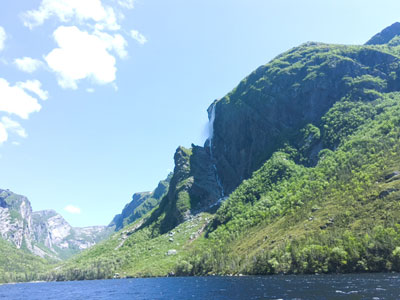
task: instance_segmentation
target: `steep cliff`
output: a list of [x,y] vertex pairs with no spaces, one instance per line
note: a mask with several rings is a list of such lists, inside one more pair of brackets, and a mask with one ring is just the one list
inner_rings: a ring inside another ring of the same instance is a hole
[[[157,210],[147,224],[154,222],[157,218],[162,232],[166,232],[195,213],[208,210],[213,204],[219,203],[224,199],[278,150],[296,152],[295,161],[305,166],[314,166],[318,161],[318,152],[323,149],[335,149],[341,140],[332,138],[333,128],[330,123],[331,116],[328,112],[337,102],[354,101],[368,102],[376,100],[384,93],[399,90],[400,58],[396,55],[397,47],[330,45],[319,43],[306,43],[280,55],[269,63],[260,67],[243,80],[234,90],[221,99],[214,101],[208,109],[210,124],[210,136],[203,147],[192,145],[191,149],[178,148],[175,154],[175,168],[169,191]],[[373,114],[359,104],[359,114]],[[355,128],[347,128],[343,135],[349,134]],[[348,110],[348,106],[336,109]]]
[[307,43],[292,49],[257,69],[240,83],[234,90],[221,99],[214,101],[208,110],[210,122],[210,136],[203,147],[192,145],[191,150],[180,146],[174,155],[175,167],[168,191],[156,209],[114,235],[103,243],[92,248],[65,264],[51,274],[54,279],[99,278],[110,277],[115,271],[127,276],[193,275],[246,273],[250,274],[400,271],[400,75],[400,51],[399,36],[395,25],[382,33],[384,44],[375,41],[370,45],[351,46]]
[[97,226],[82,228],[73,228],[63,217],[53,210],[49,210],[34,212],[28,199],[24,196],[18,195],[8,190],[0,190],[0,233],[2,238],[14,244],[17,248],[27,250],[38,256],[51,258],[64,259],[92,246],[102,239],[107,237],[113,230],[104,226]]
[[323,116],[340,100],[358,101],[372,101],[380,97],[381,93],[397,90],[400,59],[393,53],[389,53],[387,49],[370,46],[351,46],[329,45],[317,43],[306,43],[279,56],[265,66],[260,67],[246,78],[230,93],[212,105],[215,115],[213,135],[211,146],[219,177],[226,193],[230,193],[264,163],[273,153],[289,144],[300,149],[305,142],[301,136],[309,123],[318,128],[321,134],[321,141],[314,141],[312,147],[301,153],[304,165],[313,165],[316,161],[318,150],[329,147],[333,149],[338,145],[324,143],[326,131]]
[[24,248],[39,255],[43,252],[32,243],[34,239],[34,233],[32,223],[32,210],[31,205],[27,198],[23,196],[15,194],[8,190],[0,190],[0,231],[1,237],[13,243],[18,248]]
[[168,191],[168,192],[163,198],[158,208],[152,214],[143,226],[148,226],[152,225],[155,233],[164,233],[173,228],[180,223],[190,218],[197,213],[210,209],[222,196],[222,190],[217,181],[215,166],[209,152],[203,147],[192,145],[192,149],[187,149],[183,147],[178,147],[174,156],[175,167]]

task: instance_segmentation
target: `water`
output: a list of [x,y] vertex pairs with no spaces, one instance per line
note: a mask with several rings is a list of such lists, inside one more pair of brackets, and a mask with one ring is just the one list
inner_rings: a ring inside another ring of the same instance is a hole
[[[209,118],[209,126],[208,124],[209,130],[209,135],[208,139],[209,143],[209,151],[211,159],[212,160],[214,159],[213,155],[212,146],[214,130],[215,113],[215,109],[216,105],[214,104],[211,111]],[[224,188],[218,174],[218,171],[216,166],[213,162],[213,167],[217,183],[219,187],[221,192],[220,196],[221,196],[217,203],[213,204],[215,205],[220,203],[226,199],[224,199],[225,197]]]
[[400,274],[356,274],[352,275],[328,275],[296,276],[236,277],[202,277],[131,279],[87,281],[39,283],[30,283],[0,286],[0,299],[55,299],[59,300],[70,299],[81,299],[85,300],[94,299],[181,299],[185,300],[192,299],[213,299],[217,300],[248,299],[362,299],[400,299]]

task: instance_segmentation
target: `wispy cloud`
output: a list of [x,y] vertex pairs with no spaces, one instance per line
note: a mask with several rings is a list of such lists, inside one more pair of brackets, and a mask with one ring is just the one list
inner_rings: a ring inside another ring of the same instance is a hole
[[142,45],[146,43],[147,42],[147,38],[142,34],[139,31],[135,30],[131,30],[130,33],[131,37],[135,40],[140,44]]
[[5,43],[5,41],[7,37],[6,33],[4,28],[0,26],[0,51],[4,49]]
[[13,120],[8,117],[2,117],[1,122],[6,130],[17,134],[19,136],[23,138],[25,138],[28,136],[24,128],[17,122]]
[[28,119],[30,114],[41,110],[41,106],[38,102],[37,99],[26,93],[22,87],[16,85],[12,87],[6,79],[0,78],[0,112],[5,112],[9,114],[13,114],[18,116],[23,119]]
[[22,57],[24,58],[19,58],[14,60],[14,63],[17,67],[20,70],[27,73],[32,73],[36,71],[37,69],[43,65],[43,62],[39,60],[28,57]]
[[65,211],[70,213],[73,214],[79,214],[81,213],[81,209],[80,208],[73,205],[67,205],[64,209]]
[[4,125],[0,121],[0,144],[1,144],[7,141],[8,139],[8,134],[6,129]]
[[19,82],[18,81],[17,86],[27,91],[29,91],[33,93],[38,96],[41,100],[47,100],[48,98],[48,92],[42,89],[41,86],[42,86],[40,81],[36,80],[28,80],[25,82]]
[[88,22],[92,21],[95,22],[98,29],[119,30],[120,26],[118,25],[114,10],[108,6],[104,6],[100,0],[42,0],[38,9],[28,11],[23,14],[24,25],[32,29],[43,24],[48,18],[55,17],[64,23],[76,20],[76,21],[81,22],[85,21]]
[[122,7],[129,9],[133,9],[134,7],[134,1],[132,0],[118,0],[118,4]]

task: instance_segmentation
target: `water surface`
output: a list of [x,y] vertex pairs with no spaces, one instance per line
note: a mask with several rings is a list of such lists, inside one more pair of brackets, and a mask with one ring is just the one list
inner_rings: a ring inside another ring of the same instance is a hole
[[0,299],[55,299],[59,300],[70,299],[166,299],[219,299],[223,300],[242,299],[372,299],[376,300],[383,299],[400,299],[400,274],[353,274],[351,275],[321,275],[299,276],[271,276],[259,277],[255,276],[235,277],[200,277],[132,279],[41,283],[28,283],[0,286]]

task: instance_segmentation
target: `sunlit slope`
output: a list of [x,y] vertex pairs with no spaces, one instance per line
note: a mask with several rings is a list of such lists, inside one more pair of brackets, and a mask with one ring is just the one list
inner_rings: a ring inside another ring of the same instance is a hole
[[0,239],[0,283],[29,281],[36,280],[44,274],[54,266],[54,261],[52,266],[50,262],[25,251],[17,248],[9,242]]
[[[168,191],[157,206],[142,219],[124,228],[109,240],[72,259],[50,276],[60,279],[108,278],[118,273],[122,276],[226,274],[238,273],[255,274],[380,271],[400,271],[400,207],[398,203],[400,192],[400,59],[399,35],[394,34],[386,44],[357,46],[331,45],[316,43],[307,43],[286,52],[252,73],[227,95],[212,104],[213,124],[213,135],[203,147],[193,145],[191,149],[179,147],[175,155],[175,168]],[[211,213],[194,227],[200,236],[191,238],[191,222],[201,212]],[[218,202],[230,194],[218,210]],[[168,254],[168,250],[177,250],[177,254]]]

